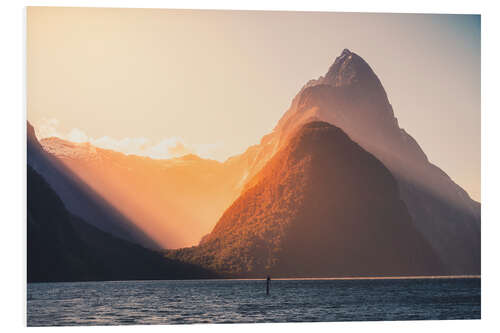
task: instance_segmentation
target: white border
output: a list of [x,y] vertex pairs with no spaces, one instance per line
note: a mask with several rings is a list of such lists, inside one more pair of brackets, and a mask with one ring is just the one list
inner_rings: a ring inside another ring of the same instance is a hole
[[373,1],[366,0],[332,1],[310,0],[306,1],[246,0],[242,1],[212,0],[205,1],[201,0],[145,0],[141,1],[133,0],[53,0],[46,1],[39,0],[25,0],[26,5],[41,6],[92,7],[150,8],[206,9],[254,10],[282,10],[305,11],[326,11],[349,12],[381,12],[424,13],[458,13],[478,14],[482,12],[485,1],[441,1],[423,0],[409,4],[404,1],[389,1],[385,0]]
[[[2,307],[0,312],[4,329],[22,329],[25,324],[25,275],[25,237],[26,233],[25,178],[26,171],[25,158],[25,60],[25,25],[24,6],[65,6],[94,7],[231,9],[278,10],[376,12],[445,13],[467,13],[482,14],[482,236],[482,321],[448,321],[337,323],[206,325],[164,326],[132,326],[77,328],[71,329],[132,331],[136,330],[190,332],[204,331],[231,332],[237,330],[243,332],[281,330],[296,332],[307,330],[323,332],[334,330],[353,332],[399,332],[403,331],[412,332],[453,330],[459,332],[467,332],[473,330],[494,331],[498,325],[499,274],[498,259],[499,216],[495,208],[498,196],[500,164],[497,145],[499,120],[498,93],[500,76],[498,64],[500,60],[499,47],[499,23],[500,19],[495,1],[437,1],[433,0],[403,1],[368,0],[328,1],[259,1],[202,1],[186,0],[182,1],[150,0],[136,1],[132,0],[28,1],[3,1],[0,13],[1,55],[1,119],[1,171],[2,179],[0,203],[1,211],[1,247],[2,260],[1,301]],[[56,327],[42,330],[56,330]]]

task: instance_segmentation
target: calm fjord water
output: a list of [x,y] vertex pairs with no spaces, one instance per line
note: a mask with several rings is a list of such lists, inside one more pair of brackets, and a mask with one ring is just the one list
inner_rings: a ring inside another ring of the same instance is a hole
[[476,278],[450,279],[317,280],[272,280],[270,296],[266,296],[266,282],[262,280],[198,280],[176,281],[127,281],[59,283],[28,283],[27,320],[28,326],[78,325],[168,324],[205,323],[297,322],[322,321],[411,320],[438,319],[480,319],[480,279]]

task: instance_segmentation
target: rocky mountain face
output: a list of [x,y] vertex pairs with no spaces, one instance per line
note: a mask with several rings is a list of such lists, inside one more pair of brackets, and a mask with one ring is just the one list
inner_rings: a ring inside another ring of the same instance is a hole
[[469,197],[467,193],[440,169],[429,161],[417,142],[404,129],[400,128],[381,82],[367,63],[358,55],[346,49],[335,61],[325,76],[307,83],[295,97],[289,109],[278,123],[273,132],[263,138],[260,144],[249,148],[244,154],[232,158],[231,163],[247,163],[246,176],[242,186],[258,172],[287,141],[297,128],[312,120],[321,120],[337,126],[347,133],[351,139],[378,158],[392,173],[396,178],[400,192],[400,196],[408,208],[414,225],[424,236],[445,264],[449,274],[478,274],[480,270],[480,205]]
[[96,228],[69,212],[65,207],[63,202],[41,175],[28,165],[27,172],[27,282],[34,282],[79,281],[149,279],[168,279],[214,277],[215,274],[196,266],[164,258],[158,253],[113,236]]
[[271,274],[276,277],[311,277],[438,274],[444,271],[443,266],[430,245],[415,228],[405,204],[401,201],[396,180],[388,169],[377,159],[354,142],[339,128],[324,122],[311,122],[304,125],[292,135],[288,142],[248,183],[246,189],[224,214],[212,231],[198,247],[166,252],[169,257],[199,264],[223,273],[238,276],[260,276],[264,274]]

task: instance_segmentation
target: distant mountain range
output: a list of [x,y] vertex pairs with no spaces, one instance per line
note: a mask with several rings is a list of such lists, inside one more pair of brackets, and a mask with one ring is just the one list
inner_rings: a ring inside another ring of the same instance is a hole
[[308,82],[299,92],[275,128],[256,145],[222,163],[191,155],[169,160],[157,160],[100,149],[88,144],[76,144],[56,138],[47,138],[38,143],[33,129],[28,123],[28,162],[53,188],[70,212],[103,231],[150,248],[173,249],[197,244],[201,240],[200,246],[165,252],[167,256],[233,276],[254,276],[267,273],[289,276],[480,274],[480,204],[473,200],[439,168],[430,163],[416,141],[399,126],[382,84],[368,64],[356,54],[345,49],[324,76]]
[[[55,138],[46,138],[40,142],[46,152],[55,157],[74,175],[80,179],[143,232],[161,248],[177,248],[197,244],[203,235],[209,233],[214,224],[239,193],[235,185],[242,171],[213,160],[203,159],[194,155],[188,155],[178,158],[163,160],[158,160],[140,156],[130,155],[94,147],[88,143],[78,144]],[[142,244],[149,247],[148,243]]]
[[147,236],[127,218],[95,192],[88,184],[83,181],[63,164],[57,157],[45,151],[40,144],[36,136],[34,128],[28,122],[27,127],[27,161],[28,165],[41,175],[62,200],[66,208],[73,214],[87,221],[94,226],[101,230],[112,234],[123,239],[151,248],[160,249],[159,245]]

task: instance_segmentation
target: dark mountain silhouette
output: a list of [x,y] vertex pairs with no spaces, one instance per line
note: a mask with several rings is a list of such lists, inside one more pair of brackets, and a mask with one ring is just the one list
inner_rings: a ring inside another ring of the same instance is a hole
[[397,180],[401,198],[408,208],[415,227],[424,235],[446,267],[449,274],[480,274],[480,204],[474,200],[444,172],[430,162],[416,141],[405,130],[400,128],[385,91],[379,79],[367,63],[358,55],[346,49],[335,61],[325,76],[307,83],[293,100],[290,107],[270,134],[263,137],[260,144],[249,148],[244,154],[233,157],[230,162],[247,166],[242,187],[255,175],[288,140],[295,130],[304,124],[313,120],[322,120],[337,126],[347,133],[352,140],[374,155],[390,170]]
[[63,201],[68,210],[73,214],[83,219],[89,223],[103,231],[111,233],[120,238],[154,249],[160,248],[159,245],[147,236],[128,219],[120,213],[117,209],[110,205],[84,182],[70,170],[59,160],[54,156],[44,151],[37,138],[33,126],[27,122],[27,159],[28,165],[41,174]]
[[168,279],[214,277],[215,274],[196,266],[164,258],[158,253],[107,234],[94,227],[67,211],[62,201],[49,185],[33,168],[28,165],[27,178],[27,282],[109,280]]
[[311,122],[301,127],[284,146],[247,185],[246,190],[223,215],[209,235],[205,237],[199,246],[175,251],[168,251],[167,256],[203,265],[219,272],[237,276],[260,276],[264,274],[285,277],[379,276],[390,275],[422,275],[443,273],[443,267],[430,245],[415,228],[405,205],[400,199],[397,183],[391,173],[381,162],[350,139],[341,129],[324,122]]

